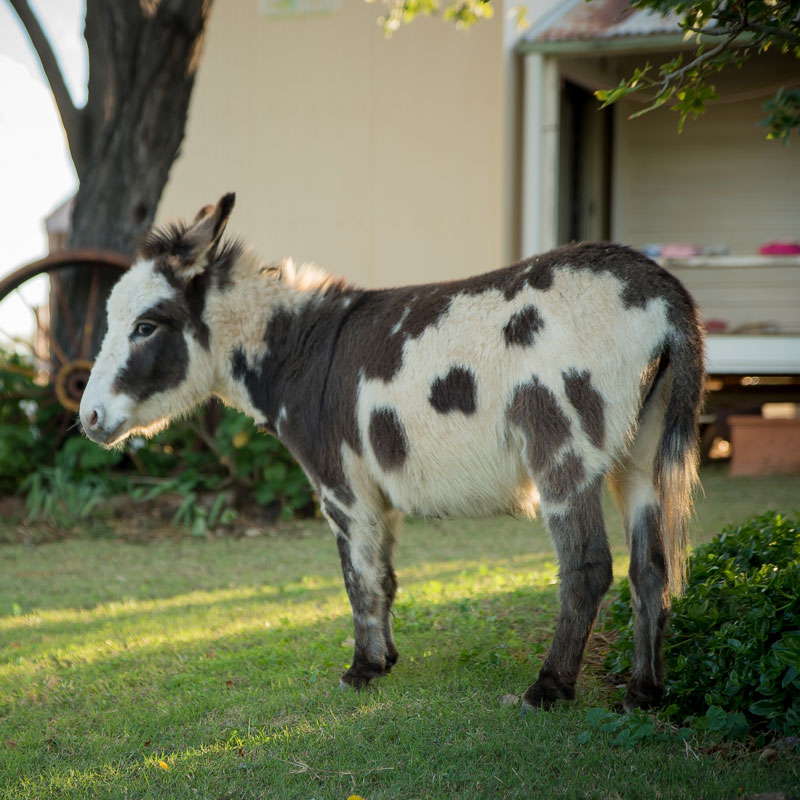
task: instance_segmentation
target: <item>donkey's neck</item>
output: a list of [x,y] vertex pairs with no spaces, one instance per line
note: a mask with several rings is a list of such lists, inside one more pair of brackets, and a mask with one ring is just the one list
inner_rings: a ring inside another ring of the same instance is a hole
[[358,292],[312,266],[296,268],[290,261],[261,268],[253,260],[244,264],[237,264],[229,280],[219,286],[207,312],[216,364],[214,393],[253,418],[257,423],[280,435],[290,410],[301,404],[307,406],[318,401],[315,397],[321,390],[320,377],[328,373],[339,328]]

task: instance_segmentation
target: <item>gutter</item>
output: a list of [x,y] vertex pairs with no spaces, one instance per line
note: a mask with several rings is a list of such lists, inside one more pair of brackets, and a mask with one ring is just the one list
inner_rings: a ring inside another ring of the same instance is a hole
[[604,53],[628,53],[651,52],[655,50],[673,50],[677,48],[696,48],[697,44],[695,39],[686,40],[683,33],[671,34],[609,37],[592,39],[550,40],[526,40],[519,43],[516,48],[516,52],[523,56],[534,53],[546,55],[592,55]]

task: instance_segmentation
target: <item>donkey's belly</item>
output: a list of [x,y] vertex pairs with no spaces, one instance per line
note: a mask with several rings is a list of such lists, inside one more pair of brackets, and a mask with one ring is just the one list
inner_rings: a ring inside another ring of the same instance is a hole
[[429,447],[418,447],[416,453],[411,453],[403,469],[383,473],[381,485],[395,508],[413,516],[445,518],[484,517],[506,514],[534,516],[539,496],[523,466],[519,453],[509,447],[500,446],[478,452],[438,447],[434,441]]

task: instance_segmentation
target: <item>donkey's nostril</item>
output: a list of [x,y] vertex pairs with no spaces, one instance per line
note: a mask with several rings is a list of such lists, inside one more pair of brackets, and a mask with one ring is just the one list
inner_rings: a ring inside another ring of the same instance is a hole
[[102,427],[104,419],[104,410],[102,406],[98,406],[92,410],[87,421],[88,428],[91,430],[95,430]]

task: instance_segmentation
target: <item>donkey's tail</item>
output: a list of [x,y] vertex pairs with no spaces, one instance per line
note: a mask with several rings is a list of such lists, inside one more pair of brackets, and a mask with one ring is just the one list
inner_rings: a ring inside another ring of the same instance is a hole
[[663,429],[654,464],[654,476],[659,498],[660,527],[666,564],[668,589],[671,594],[679,595],[684,588],[688,545],[688,524],[693,511],[693,496],[698,483],[699,444],[698,439],[699,412],[702,400],[704,380],[704,349],[702,328],[694,305],[690,302],[686,316],[687,325],[673,332],[663,354],[658,384],[650,394],[659,393],[664,404]]

